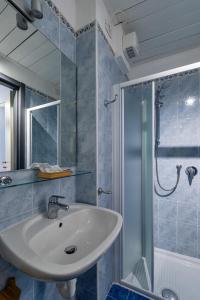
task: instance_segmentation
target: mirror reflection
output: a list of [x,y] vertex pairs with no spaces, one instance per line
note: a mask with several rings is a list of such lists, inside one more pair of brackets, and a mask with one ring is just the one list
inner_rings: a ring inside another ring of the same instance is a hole
[[63,167],[74,165],[76,157],[76,66],[53,44],[30,23],[27,30],[21,30],[16,22],[16,10],[3,0],[0,6],[0,119],[0,171],[6,171],[30,168],[33,163],[42,163],[57,164]]

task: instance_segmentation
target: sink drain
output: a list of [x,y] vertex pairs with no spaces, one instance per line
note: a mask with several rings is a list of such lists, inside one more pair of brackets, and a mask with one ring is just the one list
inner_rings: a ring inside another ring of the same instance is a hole
[[77,247],[73,245],[71,246],[69,246],[65,248],[64,252],[67,254],[73,254],[77,251]]
[[175,292],[171,290],[166,288],[167,289],[163,289],[162,292],[162,296],[164,299],[173,300],[178,300],[178,297]]

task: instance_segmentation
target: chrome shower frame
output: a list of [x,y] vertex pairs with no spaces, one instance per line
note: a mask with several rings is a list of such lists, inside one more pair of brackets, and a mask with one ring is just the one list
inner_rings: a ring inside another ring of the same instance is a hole
[[[119,84],[113,86],[113,97],[117,94],[119,99],[113,106],[112,114],[113,149],[113,209],[117,211],[123,215],[123,192],[124,186],[123,179],[123,147],[122,147],[124,138],[123,135],[123,106],[124,92],[124,88],[149,81],[153,81],[152,85],[152,92],[153,96],[152,103],[155,103],[155,84],[154,80],[164,77],[191,70],[195,69],[200,68],[200,62],[196,62],[191,64],[180,67],[175,68],[165,71],[142,77]],[[122,271],[123,239],[122,232],[119,238],[115,245],[115,255],[114,259],[115,261],[114,280],[126,286],[142,293],[154,299],[162,300],[163,299],[150,292],[138,288],[126,283],[122,279]],[[152,136],[152,151],[154,155],[155,151],[155,124],[153,124],[154,128]],[[154,120],[154,109],[152,109],[152,120]],[[154,244],[152,240],[152,253],[154,253]],[[152,261],[154,261],[154,254],[152,257]],[[154,188],[152,184],[152,194]],[[152,177],[154,173],[154,169],[152,175]],[[142,238],[145,239],[144,235]],[[154,156],[153,159],[154,162]],[[153,206],[152,209],[153,212]]]

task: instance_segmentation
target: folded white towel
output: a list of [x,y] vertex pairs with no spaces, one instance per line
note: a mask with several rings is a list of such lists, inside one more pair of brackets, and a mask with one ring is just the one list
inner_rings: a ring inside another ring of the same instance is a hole
[[61,172],[67,169],[68,168],[61,168],[60,166],[56,165],[51,165],[47,163],[33,163],[31,167],[33,169],[38,169],[42,172],[50,173]]

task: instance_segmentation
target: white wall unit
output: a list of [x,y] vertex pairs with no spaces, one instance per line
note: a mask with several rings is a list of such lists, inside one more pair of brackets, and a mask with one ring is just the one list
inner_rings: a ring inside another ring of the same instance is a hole
[[140,49],[140,55],[134,59],[134,63],[143,62],[147,60],[152,60],[156,58],[173,54],[177,52],[196,47],[200,45],[200,23],[199,19],[200,11],[200,0],[169,0],[165,1],[157,0],[150,0],[146,1],[142,0],[136,0],[132,1],[126,0],[121,1],[119,0],[103,0],[110,14],[116,18],[123,21],[122,27],[125,33],[135,31],[138,37]]
[[200,62],[200,47],[195,47],[197,48],[190,49],[170,55],[162,57],[162,58],[152,60],[145,63],[136,64],[136,65],[132,67],[129,73],[129,78],[131,79],[135,79],[161,72],[166,71],[170,69],[177,68],[186,65],[192,64],[198,62]]

